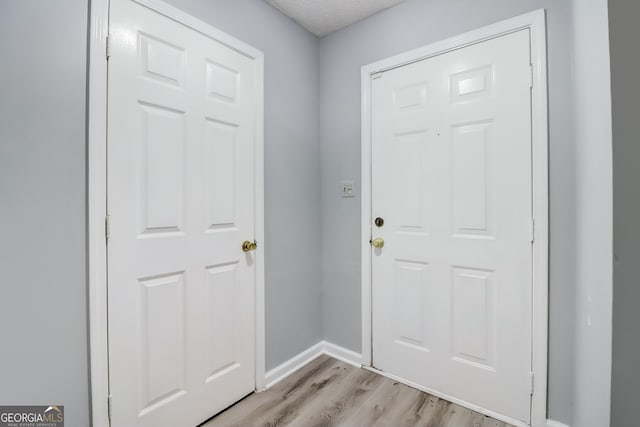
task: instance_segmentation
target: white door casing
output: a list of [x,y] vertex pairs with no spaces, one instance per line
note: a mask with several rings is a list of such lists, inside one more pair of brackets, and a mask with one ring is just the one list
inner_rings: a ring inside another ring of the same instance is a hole
[[262,122],[255,109],[259,96],[256,80],[261,69],[254,59],[206,35],[131,0],[112,0],[110,8],[110,36],[108,126],[108,205],[110,229],[108,244],[109,359],[110,387],[113,403],[111,418],[113,426],[195,426],[254,390],[256,382],[256,270],[259,253],[241,251],[242,241],[256,238],[260,200],[256,183],[261,181],[255,159],[259,149],[256,128]]
[[371,82],[372,162],[372,216],[385,218],[383,227],[372,226],[371,237],[385,240],[384,248],[372,250],[372,305],[373,367],[462,402],[529,424],[532,362],[532,223],[531,68],[530,31],[526,29],[386,71],[376,76]]

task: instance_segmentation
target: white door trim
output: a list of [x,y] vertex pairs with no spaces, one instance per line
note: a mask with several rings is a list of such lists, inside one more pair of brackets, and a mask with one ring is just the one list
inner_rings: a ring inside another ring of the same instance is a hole
[[[88,209],[88,273],[89,339],[91,404],[91,419],[93,427],[109,427],[108,399],[109,393],[108,364],[107,269],[105,225],[107,192],[107,62],[106,57],[109,15],[109,0],[90,0],[89,72],[87,128],[88,150]],[[256,65],[255,137],[255,238],[260,244],[255,258],[256,314],[256,345],[255,390],[265,389],[265,287],[264,195],[264,56],[262,52],[160,0],[132,0],[220,42],[254,60]]]
[[[362,229],[361,261],[362,269],[362,357],[364,366],[372,366],[371,249],[370,245],[372,217],[371,150],[371,80],[378,73],[517,31],[525,29],[530,29],[533,68],[532,109],[533,185],[533,213],[535,221],[533,253],[533,291],[532,372],[534,372],[531,423],[533,427],[546,427],[547,397],[548,299],[548,246],[549,242],[548,195],[548,125],[546,15],[545,10],[541,9],[445,40],[382,60],[362,67],[361,74],[361,103],[362,114],[361,169],[362,191],[361,219]],[[481,411],[490,415],[490,411]]]

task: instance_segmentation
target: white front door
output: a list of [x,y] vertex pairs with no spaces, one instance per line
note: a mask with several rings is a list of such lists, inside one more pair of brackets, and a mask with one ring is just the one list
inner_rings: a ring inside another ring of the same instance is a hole
[[108,208],[110,219],[108,246],[109,371],[113,427],[193,427],[255,390],[255,285],[254,270],[255,252],[242,252],[242,242],[254,240],[254,117],[256,65],[254,61],[228,46],[130,0],[111,0],[110,13],[111,56],[109,60],[108,127]]
[[372,80],[372,217],[385,220],[381,227],[372,224],[372,238],[384,239],[384,247],[372,250],[373,366],[449,398],[525,422],[530,420],[532,328],[532,174],[530,30],[523,30],[385,72]]

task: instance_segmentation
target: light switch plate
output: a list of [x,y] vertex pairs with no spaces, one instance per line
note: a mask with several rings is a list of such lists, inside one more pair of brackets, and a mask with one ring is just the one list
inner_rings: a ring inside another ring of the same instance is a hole
[[341,197],[346,198],[351,198],[355,197],[354,186],[354,181],[349,180],[345,180],[341,182]]

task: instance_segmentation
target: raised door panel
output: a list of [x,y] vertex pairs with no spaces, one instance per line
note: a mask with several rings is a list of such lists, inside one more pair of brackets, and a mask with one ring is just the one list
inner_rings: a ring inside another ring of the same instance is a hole
[[139,46],[138,50],[140,69],[140,74],[147,78],[160,83],[166,84],[180,88],[184,88],[184,82],[186,70],[186,60],[185,49],[171,44],[155,36],[147,34],[143,32],[138,32],[138,42]]
[[400,230],[407,231],[425,231],[424,204],[424,155],[428,141],[426,131],[418,131],[405,134],[396,134],[394,142],[394,155],[393,174],[396,191],[393,195],[394,199],[394,221]]
[[430,293],[433,282],[429,274],[429,264],[425,263],[402,260],[395,260],[395,294],[394,309],[395,313],[394,320],[396,327],[396,340],[399,344],[407,346],[420,351],[428,351],[432,343],[433,331],[429,329],[427,323],[430,307]]
[[455,361],[492,370],[496,370],[493,365],[495,340],[495,292],[494,275],[492,271],[457,267],[453,269],[452,309],[453,329],[450,334],[453,340],[453,357]]
[[217,230],[232,229],[237,227],[236,213],[238,208],[236,195],[238,186],[237,177],[238,152],[237,145],[238,125],[226,123],[211,119],[206,120],[206,147],[205,151],[206,167],[206,181],[207,221],[209,230],[213,231]]
[[453,232],[459,237],[467,235],[491,237],[491,197],[492,181],[491,172],[492,122],[455,125],[452,129],[451,153],[453,217],[452,222],[454,228]]
[[185,365],[186,361],[185,312],[185,280],[184,271],[139,280],[141,296],[140,319],[140,351],[139,355],[140,365],[139,377],[141,394],[140,416],[144,415],[186,394]]
[[206,67],[207,95],[212,98],[233,104],[237,103],[240,77],[239,71],[211,60],[207,60]]
[[140,146],[139,180],[141,185],[139,198],[141,219],[141,234],[148,235],[163,233],[172,233],[184,231],[185,185],[185,112],[146,103],[140,101],[140,127],[142,131]]
[[238,322],[240,314],[238,310],[243,301],[238,301],[239,295],[237,291],[240,284],[238,282],[237,263],[230,263],[206,268],[207,298],[207,338],[208,342],[207,361],[207,382],[213,381],[230,370],[239,367],[238,354],[238,334],[240,330]]

